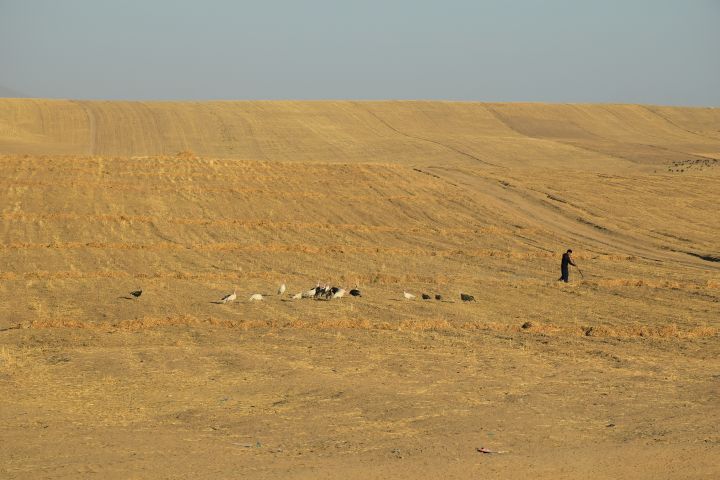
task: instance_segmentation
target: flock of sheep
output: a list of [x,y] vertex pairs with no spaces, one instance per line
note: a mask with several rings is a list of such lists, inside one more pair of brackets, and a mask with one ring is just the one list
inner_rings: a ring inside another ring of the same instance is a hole
[[[352,296],[357,297],[362,297],[362,293],[357,287],[349,290],[339,287],[327,285],[321,286],[319,282],[316,286],[309,290],[304,292],[300,292],[291,296],[292,300],[298,300],[308,298],[319,300],[328,300],[341,298],[347,293]],[[237,299],[237,294],[235,290],[234,292],[223,297],[218,303],[226,303],[231,302]],[[471,295],[460,293],[460,299],[464,302],[474,302],[475,298]],[[264,298],[262,294],[257,293],[249,296],[249,301],[260,301]],[[404,290],[403,296],[407,300],[413,300],[417,296]],[[283,283],[278,289],[277,294],[279,296],[284,294],[287,286]],[[426,293],[422,293],[420,297],[424,300],[429,300],[434,297]],[[434,298],[438,301],[442,301],[442,295],[435,293]]]
[[[352,289],[348,292],[343,288],[326,285],[321,287],[319,282],[317,286],[305,292],[300,292],[290,297],[295,300],[306,298],[329,300],[335,298],[341,298],[347,293],[353,296],[362,296],[360,291],[356,288]],[[217,302],[223,304],[235,301],[237,297],[236,289],[233,293],[226,295]],[[263,294],[255,293],[249,297],[249,301],[262,301],[264,298]],[[277,294],[279,296],[283,295],[286,290],[286,285],[282,284],[278,289]]]
[[[293,300],[305,299],[308,298],[318,300],[328,300],[342,298],[346,293],[355,297],[362,297],[361,291],[356,287],[348,291],[343,288],[334,286],[326,285],[321,286],[319,282],[316,286],[309,290],[304,292],[300,292],[291,296]],[[224,296],[218,301],[213,303],[224,304],[237,300],[237,291],[235,290],[231,293]],[[249,301],[262,301],[264,298],[264,294],[256,293],[249,296]],[[464,302],[474,302],[475,298],[471,295],[460,293],[460,299]],[[402,296],[407,300],[412,300],[416,298],[414,294],[404,291]],[[286,292],[286,286],[284,283],[277,289],[277,295],[280,296]],[[129,293],[135,298],[139,298],[142,295],[143,291],[139,289]],[[420,297],[424,300],[430,300],[434,297],[426,293],[422,293]],[[443,298],[441,294],[435,294],[434,299],[441,302]]]

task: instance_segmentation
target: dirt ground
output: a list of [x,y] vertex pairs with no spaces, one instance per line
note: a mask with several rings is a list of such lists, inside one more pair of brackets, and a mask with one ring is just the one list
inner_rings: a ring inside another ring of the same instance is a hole
[[[0,113],[0,392],[0,477],[9,479],[142,478],[366,478],[713,479],[720,477],[720,217],[716,212],[720,193],[720,117],[714,109],[669,109],[622,106],[592,107],[503,105],[276,103],[161,105],[24,101]],[[359,288],[363,295],[325,301],[290,297],[319,283]],[[581,271],[572,268],[570,284],[558,283],[560,254],[570,246]],[[237,301],[221,305],[217,300],[236,290]],[[180,154],[163,152],[184,142],[190,143]],[[442,300],[421,300],[421,294],[442,294]],[[461,302],[460,293],[473,294],[476,302]],[[261,302],[248,301],[255,292],[266,296]]]
[[[3,467],[4,478],[75,478],[98,475],[108,478],[235,478],[239,475],[260,478],[466,478],[479,475],[501,478],[713,478],[717,472],[720,366],[716,339],[621,339],[539,334],[528,332],[286,328],[256,329],[195,325],[146,328],[57,328],[18,330],[3,333],[4,348]],[[480,447],[504,453],[478,453]]]

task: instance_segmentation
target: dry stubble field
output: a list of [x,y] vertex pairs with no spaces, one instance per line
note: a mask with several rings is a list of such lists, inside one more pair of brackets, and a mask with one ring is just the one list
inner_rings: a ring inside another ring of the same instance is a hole
[[[0,100],[0,388],[0,475],[4,478],[619,478],[718,478],[720,409],[720,241],[720,112],[716,109],[584,105],[476,104],[429,102],[251,102],[159,103]],[[288,295],[311,288],[317,281],[362,288],[363,298],[292,301]],[[557,284],[559,254],[571,246],[585,277],[573,270],[570,285]],[[236,287],[239,301],[225,305],[212,303]],[[421,301],[421,292],[444,294],[444,301]],[[473,293],[477,303],[460,303],[459,292]],[[262,303],[246,301],[252,293],[269,294]],[[123,298],[138,287],[145,293],[138,299]],[[402,299],[404,289],[419,295],[413,302]],[[281,282],[288,284],[286,296],[274,295]],[[483,454],[478,447],[506,453]]]

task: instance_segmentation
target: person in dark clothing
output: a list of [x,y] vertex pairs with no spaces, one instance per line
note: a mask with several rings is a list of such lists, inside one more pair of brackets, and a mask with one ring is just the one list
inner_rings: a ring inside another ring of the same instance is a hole
[[562,255],[561,266],[561,276],[557,281],[563,281],[568,284],[569,278],[569,265],[576,266],[571,257],[572,251],[573,250],[569,249]]

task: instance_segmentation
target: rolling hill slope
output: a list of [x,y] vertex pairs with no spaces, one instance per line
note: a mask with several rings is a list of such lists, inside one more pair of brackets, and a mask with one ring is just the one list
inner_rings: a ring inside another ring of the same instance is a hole
[[[0,441],[14,447],[0,452],[0,476],[11,478],[73,478],[100,471],[108,478],[182,477],[192,470],[200,478],[229,478],[241,473],[258,478],[425,478],[483,476],[502,471],[507,478],[710,478],[717,470],[720,274],[720,110],[613,105],[484,104],[433,102],[241,102],[163,103],[0,99],[0,385],[7,394],[0,418]],[[321,283],[361,288],[364,296],[324,301],[289,297]],[[570,284],[558,283],[560,254],[570,246],[582,272],[572,269]],[[238,301],[220,305],[216,300],[237,289]],[[509,453],[495,456],[477,451],[482,446]],[[266,295],[262,303],[247,300],[254,292]],[[473,294],[476,302],[460,302],[460,293]],[[275,293],[280,282],[289,286],[283,297]]]
[[[628,277],[635,261],[654,266],[647,281],[658,283],[675,275],[698,277],[691,288],[706,285],[718,271],[720,218],[714,213],[720,194],[718,171],[720,110],[632,106],[444,103],[440,102],[226,102],[190,103],[87,102],[0,99],[0,148],[3,171],[2,254],[8,280],[44,275],[82,287],[83,282],[106,278],[169,278],[201,280],[219,286],[234,280],[293,275],[306,284],[329,278],[355,284],[401,284],[417,279],[468,289],[481,278],[494,282],[501,270],[521,282],[553,280],[554,257],[570,244],[582,258],[594,258],[593,273],[604,281]],[[10,311],[22,310],[15,297],[6,304]],[[631,258],[621,262],[600,259]]]
[[568,105],[423,102],[124,102],[0,99],[0,153],[62,154],[118,156],[171,155],[188,150],[202,156],[274,161],[281,160],[298,161],[412,163],[454,162],[511,167],[533,165],[602,169],[631,165],[665,166],[668,162],[720,157],[720,109],[651,107],[627,105]]

